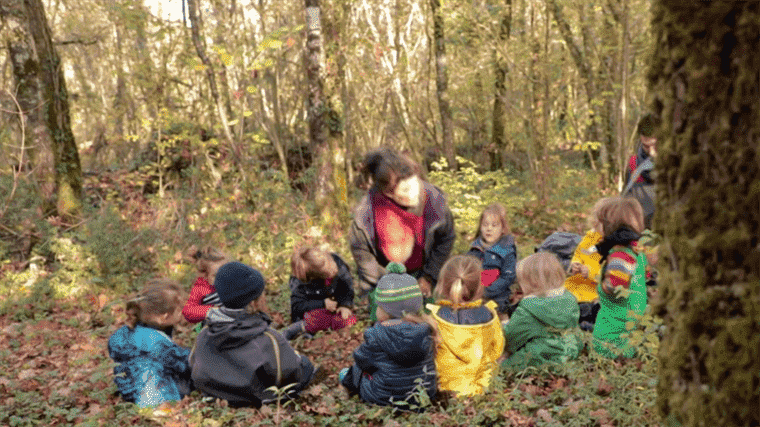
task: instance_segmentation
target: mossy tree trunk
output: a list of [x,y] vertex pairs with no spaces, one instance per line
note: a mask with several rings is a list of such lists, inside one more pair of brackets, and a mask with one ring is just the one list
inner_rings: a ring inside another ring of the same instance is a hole
[[35,176],[39,186],[44,216],[62,215],[67,216],[74,215],[80,210],[82,186],[80,158],[71,128],[67,90],[59,57],[53,45],[51,34],[41,0],[0,0],[0,24],[7,32],[7,46],[12,64],[17,101],[23,112],[21,125],[26,137],[23,145],[29,149],[35,170]]
[[658,406],[668,425],[741,426],[760,425],[760,183],[760,29],[760,2],[686,2],[679,0],[660,0],[654,4],[653,19],[656,47],[649,78],[655,98],[655,109],[664,121],[657,134],[660,156],[657,161],[658,199],[655,227],[664,237],[660,300],[656,305],[656,313],[663,317],[667,330],[660,347],[660,376],[658,384]]

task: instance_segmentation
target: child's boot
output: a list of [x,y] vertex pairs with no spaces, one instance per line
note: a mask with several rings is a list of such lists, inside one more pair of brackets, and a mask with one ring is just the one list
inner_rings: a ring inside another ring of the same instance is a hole
[[290,325],[281,331],[283,335],[287,340],[291,340],[297,337],[301,334],[305,332],[305,324],[303,320],[300,320]]

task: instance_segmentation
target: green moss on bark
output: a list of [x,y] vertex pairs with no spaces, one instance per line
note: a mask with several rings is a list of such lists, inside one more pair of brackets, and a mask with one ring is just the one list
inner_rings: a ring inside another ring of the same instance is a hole
[[760,225],[760,57],[760,4],[753,2],[691,2],[660,0],[653,8],[655,44],[649,79],[655,98],[655,109],[664,120],[658,135],[661,155],[657,162],[658,204],[655,226],[665,237],[661,282],[661,298],[655,306],[668,328],[660,348],[660,380],[658,384],[658,406],[664,417],[688,425],[760,425]]

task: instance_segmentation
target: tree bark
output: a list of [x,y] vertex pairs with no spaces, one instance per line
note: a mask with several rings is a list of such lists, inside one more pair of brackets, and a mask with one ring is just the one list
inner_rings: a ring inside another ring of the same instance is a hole
[[440,0],[430,0],[433,18],[434,40],[434,46],[436,65],[436,82],[437,96],[441,118],[442,132],[442,142],[443,150],[451,170],[457,169],[455,148],[453,138],[453,123],[448,91],[447,63],[444,33],[444,20],[441,11],[441,4]]
[[320,207],[326,207],[330,190],[331,163],[328,157],[328,139],[329,135],[327,107],[325,100],[322,71],[324,62],[320,0],[305,0],[306,22],[307,37],[304,55],[307,79],[307,114],[309,125],[309,135],[316,172],[316,177],[313,190],[316,204]]
[[654,310],[664,319],[666,330],[659,351],[658,405],[666,424],[695,426],[760,425],[760,250],[760,102],[760,4],[753,2],[684,2],[677,0],[658,0],[653,9],[654,56],[648,76],[651,90],[655,95],[654,108],[664,123],[657,131],[659,156],[656,163],[658,206],[654,222],[657,232],[664,234],[660,300]]
[[494,72],[495,76],[494,85],[494,96],[492,126],[492,150],[490,151],[491,161],[491,170],[497,170],[503,167],[504,149],[505,151],[507,146],[506,131],[506,100],[507,96],[506,83],[509,70],[505,52],[509,39],[511,31],[512,9],[512,0],[505,0],[506,10],[501,17],[499,30],[498,43],[494,50]]
[[23,111],[23,121],[20,125],[25,126],[27,138],[24,145],[35,149],[31,152],[35,168],[35,175],[39,184],[44,216],[60,215],[68,216],[77,214],[81,208],[81,168],[78,151],[71,128],[67,91],[59,57],[53,45],[50,29],[47,22],[41,0],[1,0],[0,5],[0,18],[3,26],[9,30],[7,45],[12,65],[18,103]]

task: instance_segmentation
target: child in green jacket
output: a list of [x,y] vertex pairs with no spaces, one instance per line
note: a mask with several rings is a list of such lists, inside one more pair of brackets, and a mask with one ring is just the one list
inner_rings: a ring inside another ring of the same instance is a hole
[[576,358],[583,346],[578,328],[579,310],[576,298],[564,288],[565,272],[556,256],[547,252],[539,252],[528,257],[519,262],[516,270],[517,280],[524,296],[506,325],[504,330],[509,356],[504,362],[503,367],[520,369],[552,362],[559,363]]

